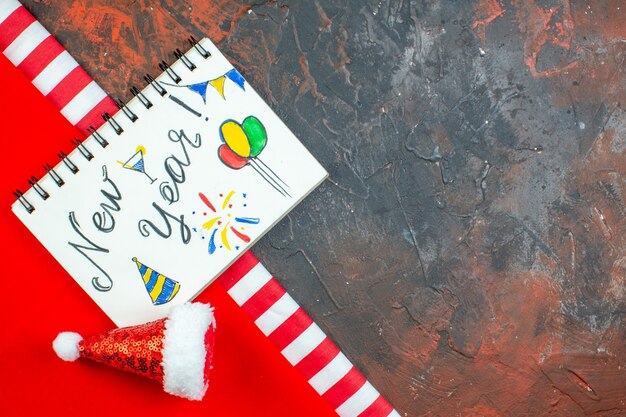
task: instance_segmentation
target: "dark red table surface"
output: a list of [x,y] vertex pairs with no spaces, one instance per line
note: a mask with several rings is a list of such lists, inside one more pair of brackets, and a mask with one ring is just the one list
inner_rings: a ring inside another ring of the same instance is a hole
[[625,241],[626,47],[626,3],[619,0],[532,0],[428,1],[386,0],[215,1],[25,0],[25,4],[110,94],[128,100],[130,85],[143,86],[144,73],[157,74],[159,60],[174,61],[171,51],[184,47],[187,35],[211,37],[331,174],[330,179],[267,235],[253,250],[286,288],[404,416],[625,415],[626,382],[624,324],[626,261]]

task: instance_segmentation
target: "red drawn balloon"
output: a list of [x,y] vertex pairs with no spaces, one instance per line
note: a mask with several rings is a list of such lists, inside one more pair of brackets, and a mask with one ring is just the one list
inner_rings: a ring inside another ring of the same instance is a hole
[[233,169],[240,169],[247,165],[249,161],[248,158],[241,157],[234,153],[226,144],[222,144],[218,149],[218,157],[224,164]]

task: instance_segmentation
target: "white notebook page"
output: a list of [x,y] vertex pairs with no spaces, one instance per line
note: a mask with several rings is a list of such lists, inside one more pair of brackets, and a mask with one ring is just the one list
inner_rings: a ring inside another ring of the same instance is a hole
[[328,176],[322,167],[209,40],[204,38],[199,44],[212,55],[206,58],[194,47],[184,55],[197,67],[192,72],[180,59],[170,67],[181,79],[178,84],[164,72],[156,80],[167,92],[162,96],[154,86],[147,86],[142,93],[153,104],[148,110],[136,96],[127,106],[138,118],[134,123],[121,110],[112,118],[124,130],[119,136],[107,122],[97,131],[109,144],[104,148],[91,136],[83,144],[94,157],[89,161],[77,149],[67,157],[80,169],[75,175],[62,162],[54,168],[65,183],[60,188],[49,174],[38,182],[51,196],[44,201],[32,187],[23,196],[36,208],[31,214],[16,200],[12,210],[69,273],[118,326],[128,326],[164,317],[172,305],[183,303],[193,298]]

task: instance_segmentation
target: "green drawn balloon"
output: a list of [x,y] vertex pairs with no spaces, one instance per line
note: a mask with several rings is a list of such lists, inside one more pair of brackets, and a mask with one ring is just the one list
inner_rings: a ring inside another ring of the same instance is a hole
[[242,126],[243,130],[247,136],[250,146],[250,157],[255,157],[259,155],[267,144],[267,134],[265,129],[263,125],[257,118],[253,116],[249,116],[243,121]]

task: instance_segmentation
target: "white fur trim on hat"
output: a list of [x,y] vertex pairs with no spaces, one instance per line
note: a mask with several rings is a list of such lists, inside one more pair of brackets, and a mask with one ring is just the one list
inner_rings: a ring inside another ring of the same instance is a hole
[[200,303],[187,303],[173,308],[165,324],[163,347],[162,353],[163,357],[162,365],[164,374],[163,378],[164,390],[171,394],[194,400],[202,400],[209,384],[204,378],[207,353],[205,343],[205,335],[210,326],[214,321],[213,309],[208,305]]
[[53,348],[57,355],[62,359],[66,361],[75,361],[80,357],[79,344],[83,339],[82,336],[77,333],[73,332],[62,332],[57,336],[53,342]]

